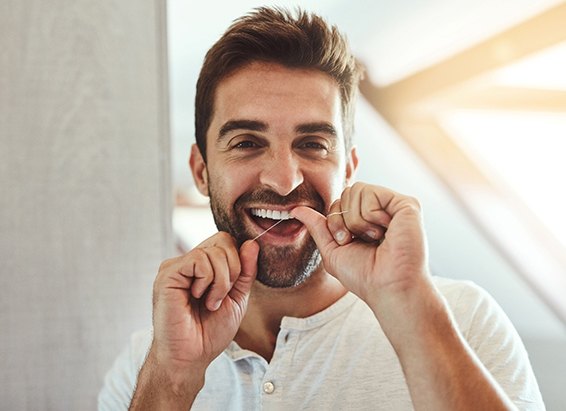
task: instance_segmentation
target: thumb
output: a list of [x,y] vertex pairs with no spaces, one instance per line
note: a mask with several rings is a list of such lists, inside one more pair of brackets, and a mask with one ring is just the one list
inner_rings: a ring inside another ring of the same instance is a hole
[[241,272],[238,278],[234,284],[229,294],[235,293],[234,297],[245,298],[249,294],[257,273],[257,262],[259,251],[259,245],[256,241],[248,240],[242,244],[239,251],[239,255],[241,263]]
[[323,255],[332,249],[338,247],[327,225],[327,218],[312,208],[303,206],[295,207],[291,212],[291,216],[295,218],[305,225],[310,234],[314,240],[319,250]]

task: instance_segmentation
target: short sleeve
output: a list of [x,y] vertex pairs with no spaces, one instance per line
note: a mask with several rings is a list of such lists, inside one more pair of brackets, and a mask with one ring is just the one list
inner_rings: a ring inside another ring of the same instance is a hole
[[537,411],[545,409],[542,397],[523,342],[507,316],[496,302],[485,290],[470,282],[465,282],[453,311],[461,326],[465,338],[480,360],[520,410]]

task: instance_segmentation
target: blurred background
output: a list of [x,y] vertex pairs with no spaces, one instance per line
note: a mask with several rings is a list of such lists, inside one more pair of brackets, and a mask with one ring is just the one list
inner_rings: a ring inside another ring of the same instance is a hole
[[[346,33],[357,58],[366,66],[367,76],[361,88],[361,104],[357,112],[356,141],[360,158],[359,180],[387,186],[422,200],[429,239],[432,269],[435,275],[472,280],[485,288],[497,299],[518,329],[529,350],[548,409],[566,409],[566,215],[566,48],[566,6],[563,1],[501,0],[450,0],[356,1],[330,0],[299,2],[305,8],[318,12]],[[173,228],[180,249],[193,247],[215,230],[206,201],[194,188],[187,167],[187,154],[194,135],[193,120],[194,87],[205,52],[233,20],[259,4],[253,1],[209,2],[196,6],[181,0],[168,1],[173,185],[177,200]],[[294,7],[298,2],[278,1],[263,3]]]
[[193,106],[195,83],[205,52],[235,18],[260,5],[300,6],[321,14],[347,34],[354,52],[367,69],[358,108],[355,140],[361,161],[357,179],[386,186],[422,200],[434,275],[474,281],[490,292],[505,310],[526,343],[548,410],[566,410],[566,197],[565,193],[566,161],[566,2],[553,0],[377,0],[373,2],[336,0],[289,2],[154,0],[50,0],[6,0],[0,4],[0,267],[0,410],[94,409],[103,376],[134,330],[151,325],[151,286],[160,261],[191,248],[215,231],[206,200],[195,191],[186,162],[193,139]]

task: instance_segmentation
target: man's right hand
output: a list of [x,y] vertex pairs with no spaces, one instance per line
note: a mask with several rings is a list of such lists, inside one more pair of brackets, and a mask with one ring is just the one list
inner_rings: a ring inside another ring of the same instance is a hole
[[[254,240],[248,240],[238,249],[234,238],[224,232],[219,232],[183,256],[164,261],[154,282],[153,299],[153,322],[154,332],[152,346],[140,374],[131,409],[137,409],[135,405],[146,402],[146,394],[160,396],[165,395],[165,391],[155,392],[156,385],[167,385],[159,389],[172,390],[173,396],[186,398],[191,403],[204,380],[204,373],[209,364],[227,347],[234,337],[246,312],[249,294],[256,276],[259,246]],[[162,405],[169,401],[157,401]]]

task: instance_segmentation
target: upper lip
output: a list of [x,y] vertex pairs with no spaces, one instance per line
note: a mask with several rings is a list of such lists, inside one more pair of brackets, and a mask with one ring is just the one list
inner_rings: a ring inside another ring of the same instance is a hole
[[263,209],[275,211],[287,211],[289,212],[295,208],[300,206],[304,206],[312,208],[315,208],[311,205],[305,204],[283,205],[277,205],[261,204],[259,205],[250,205],[246,206],[246,209],[251,211],[253,209]]

